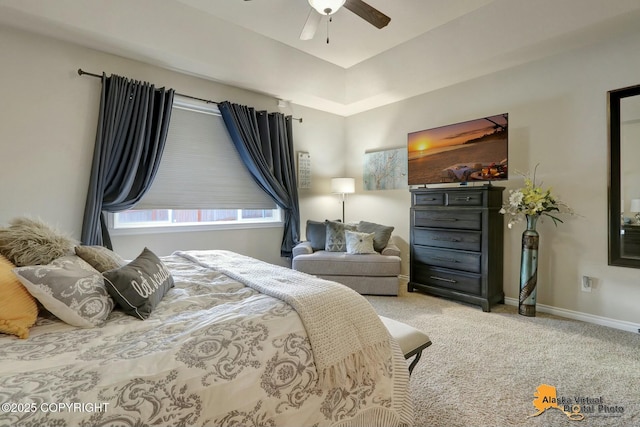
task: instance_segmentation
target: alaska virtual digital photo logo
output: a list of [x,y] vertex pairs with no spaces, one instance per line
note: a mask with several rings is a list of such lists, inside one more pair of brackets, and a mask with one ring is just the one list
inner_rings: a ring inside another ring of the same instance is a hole
[[534,393],[533,406],[536,408],[537,412],[527,417],[537,417],[544,413],[550,409],[558,410],[565,414],[570,420],[579,421],[585,419],[585,415],[592,416],[621,416],[624,412],[624,407],[616,405],[605,405],[603,397],[584,397],[580,396],[568,397],[558,397],[556,387],[545,384],[540,384]]

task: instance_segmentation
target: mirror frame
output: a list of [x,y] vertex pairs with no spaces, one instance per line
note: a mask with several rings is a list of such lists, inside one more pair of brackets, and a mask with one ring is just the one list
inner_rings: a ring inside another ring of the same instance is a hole
[[608,265],[636,268],[640,268],[640,259],[636,258],[624,257],[621,250],[621,138],[621,114],[620,109],[621,99],[640,95],[640,85],[639,85],[609,91],[607,99],[609,140],[609,163],[608,196],[609,214]]

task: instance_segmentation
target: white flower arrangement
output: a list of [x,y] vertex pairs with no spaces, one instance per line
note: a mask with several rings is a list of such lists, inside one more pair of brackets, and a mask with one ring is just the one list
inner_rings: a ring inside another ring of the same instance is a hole
[[527,175],[523,175],[525,178],[525,187],[515,190],[509,190],[509,194],[508,202],[504,203],[499,213],[509,215],[508,227],[512,228],[515,223],[521,222],[525,216],[547,216],[551,218],[556,226],[558,222],[563,223],[563,221],[555,215],[560,214],[564,214],[575,215],[574,211],[565,203],[553,196],[550,188],[545,189],[536,183],[535,175],[538,165],[535,166],[533,178],[531,178]]

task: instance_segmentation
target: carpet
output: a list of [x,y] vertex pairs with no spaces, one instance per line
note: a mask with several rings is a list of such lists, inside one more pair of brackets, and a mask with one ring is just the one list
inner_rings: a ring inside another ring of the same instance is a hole
[[[433,344],[425,350],[411,377],[411,391],[415,407],[415,426],[640,426],[640,335],[624,331],[541,313],[534,317],[519,316],[516,307],[502,305],[494,306],[489,314],[477,307],[415,292],[393,297],[366,296],[378,313],[414,326],[428,334]],[[577,418],[576,409],[585,416],[581,421],[570,419],[569,414]]]

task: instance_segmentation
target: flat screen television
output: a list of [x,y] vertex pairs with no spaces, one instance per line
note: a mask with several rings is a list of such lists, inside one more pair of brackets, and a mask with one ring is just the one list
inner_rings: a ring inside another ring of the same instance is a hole
[[407,145],[408,161],[408,185],[425,185],[445,183],[461,183],[504,180],[508,179],[508,113],[492,116],[420,131],[409,133]]

